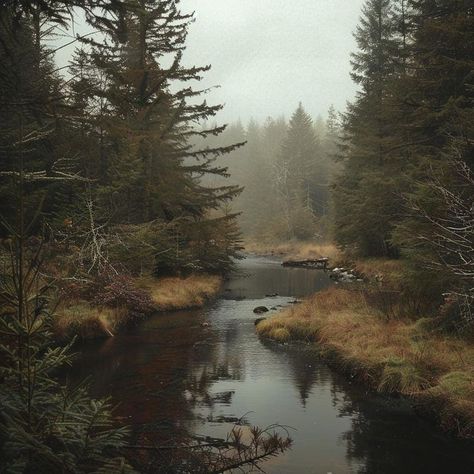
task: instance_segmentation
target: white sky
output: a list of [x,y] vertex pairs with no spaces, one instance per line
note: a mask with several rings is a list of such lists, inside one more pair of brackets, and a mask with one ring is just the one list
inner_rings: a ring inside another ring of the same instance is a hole
[[[184,12],[195,11],[196,21],[191,27],[184,59],[186,65],[213,65],[199,87],[221,85],[208,96],[208,103],[225,103],[225,107],[218,117],[220,121],[233,121],[241,118],[245,123],[251,118],[262,120],[269,116],[290,115],[301,101],[309,113],[315,117],[319,114],[325,116],[330,105],[334,104],[339,111],[344,110],[347,101],[353,99],[356,88],[350,77],[350,53],[356,49],[352,33],[356,27],[364,0],[182,0],[181,7]],[[66,48],[58,53],[58,61],[64,65],[72,48]],[[75,32],[81,34],[87,30],[80,20]]]
[[222,87],[211,95],[212,100],[227,104],[221,116],[227,121],[239,118],[245,121],[251,117],[261,120],[268,116],[290,115],[301,100],[312,116],[325,115],[332,102],[339,111],[344,109],[347,101],[353,98],[356,88],[350,77],[350,53],[356,49],[352,33],[356,27],[364,0],[182,0],[183,8],[196,11],[196,22],[192,25],[188,39],[188,48],[185,59],[197,64],[212,64],[212,69],[207,75],[205,86],[218,84]]

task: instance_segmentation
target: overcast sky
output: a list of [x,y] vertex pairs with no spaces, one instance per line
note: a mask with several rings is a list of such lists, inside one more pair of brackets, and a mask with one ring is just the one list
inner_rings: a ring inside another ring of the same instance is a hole
[[[218,119],[227,122],[241,119],[245,124],[251,117],[262,121],[268,116],[284,115],[288,118],[301,101],[309,113],[315,117],[319,114],[324,116],[332,103],[340,111],[344,110],[347,101],[353,98],[356,88],[350,77],[350,52],[355,51],[355,42],[352,34],[356,27],[364,0],[181,0],[183,12],[195,11],[196,21],[191,25],[185,56],[186,65],[213,65],[199,87],[221,86],[209,95],[208,102],[226,104]],[[58,63],[66,64],[74,46],[58,51]],[[79,18],[74,33],[83,34],[91,30]]]
[[196,20],[190,31],[185,61],[195,64],[212,64],[212,70],[206,74],[205,86],[218,84],[222,87],[211,94],[211,100],[227,104],[221,118],[228,121],[240,118],[245,122],[251,117],[261,120],[268,116],[290,115],[300,100],[313,116],[324,115],[332,103],[339,110],[343,110],[347,101],[353,98],[356,88],[350,77],[350,52],[356,48],[352,34],[358,22],[363,0],[182,0],[183,10],[195,10]]

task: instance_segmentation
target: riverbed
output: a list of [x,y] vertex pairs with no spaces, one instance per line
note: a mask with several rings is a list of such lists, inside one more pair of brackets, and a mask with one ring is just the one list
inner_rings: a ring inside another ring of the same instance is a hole
[[274,308],[295,304],[294,300],[323,289],[333,284],[324,271],[282,267],[278,261],[265,258],[251,257],[239,263],[239,272],[226,283],[221,297],[205,308],[157,315],[113,338],[83,345],[71,375],[75,379],[90,375],[93,396],[111,395],[119,405],[117,412],[133,430],[133,442],[172,442],[190,435],[224,437],[237,420],[264,427],[276,423],[287,426],[294,443],[291,450],[261,465],[270,474],[336,474],[355,473],[378,474],[461,474],[474,472],[473,445],[445,436],[432,423],[417,416],[408,402],[372,393],[330,369],[309,347],[280,345],[259,340],[255,333],[255,306]]

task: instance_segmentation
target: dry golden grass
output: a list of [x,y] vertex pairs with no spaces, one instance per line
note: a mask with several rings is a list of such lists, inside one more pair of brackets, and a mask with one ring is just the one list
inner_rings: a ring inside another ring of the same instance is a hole
[[365,259],[359,259],[354,262],[353,267],[359,273],[372,280],[377,276],[394,281],[402,277],[404,269],[403,266],[403,260],[399,260],[384,258],[369,258]]
[[55,316],[54,329],[58,338],[63,339],[68,339],[76,335],[83,339],[92,339],[113,336],[120,326],[122,326],[127,320],[127,311],[119,308],[100,308],[94,307],[83,301],[77,301],[67,307],[59,307]]
[[[87,301],[67,301],[68,306],[63,305],[58,308],[55,317],[55,334],[60,339],[69,339],[77,335],[83,339],[90,339],[113,336],[118,330],[132,319],[130,313],[124,308],[100,308],[92,306]],[[135,284],[149,293],[157,311],[164,311],[186,309],[202,306],[219,292],[222,282],[222,278],[218,276],[204,275],[194,275],[187,278],[171,278],[155,279],[151,277],[146,277],[135,280]]]
[[283,311],[278,315],[262,322],[256,327],[259,335],[280,341],[299,340],[316,343],[321,350],[335,359],[341,367],[352,372],[381,392],[398,393],[414,397],[436,412],[443,427],[457,432],[459,436],[474,437],[474,344],[464,340],[422,330],[423,325],[407,320],[387,321],[368,305],[363,294],[357,291],[338,288],[331,288],[313,296],[300,305]]
[[335,264],[341,257],[340,252],[334,244],[318,244],[311,242],[300,242],[296,241],[292,242],[268,244],[259,242],[252,241],[250,242],[246,242],[244,246],[246,251],[261,255],[277,255],[284,259],[300,260],[321,258],[326,257],[330,258],[331,264]]
[[193,275],[186,278],[171,277],[169,278],[155,279],[151,277],[142,278],[137,281],[137,285],[149,292],[153,301],[156,306],[157,311],[167,311],[201,307],[210,299],[217,295],[221,287],[222,279],[220,276],[210,275]]

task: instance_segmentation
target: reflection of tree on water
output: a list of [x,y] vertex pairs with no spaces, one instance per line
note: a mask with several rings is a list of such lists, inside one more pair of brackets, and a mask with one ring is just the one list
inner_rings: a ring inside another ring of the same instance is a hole
[[[93,351],[91,346],[86,357],[81,358],[75,369],[75,376],[79,378],[90,373],[90,367],[94,368],[93,386],[95,394],[108,393],[116,394],[120,403],[117,409],[117,415],[122,417],[133,429],[133,444],[161,444],[186,438],[196,420],[193,399],[189,396],[188,377],[193,371],[196,361],[206,364],[215,360],[215,334],[212,328],[202,328],[199,312],[184,312],[164,315],[146,322],[125,337],[118,336],[96,345]],[[207,391],[212,380],[204,378],[194,388],[203,392]]]
[[[223,404],[230,404],[234,391],[221,392],[213,394],[210,393],[210,389],[215,382],[229,380],[241,380],[242,372],[239,359],[237,357],[219,362],[214,362],[210,367],[206,365],[198,368],[194,368],[188,376],[186,382],[186,393],[189,400],[196,405],[203,405],[212,408],[216,403]],[[217,358],[218,356],[217,351],[212,354]]]
[[[415,417],[409,401],[370,393],[362,386],[352,383],[345,377],[333,374],[331,392],[334,405],[342,416],[352,418],[351,429],[341,436],[347,447],[347,459],[355,466],[359,466],[356,472],[360,474],[400,474],[400,460],[404,460],[403,474],[438,473],[442,474],[453,472],[453,465],[466,465],[466,472],[474,472],[474,456],[466,457],[467,449],[459,444],[459,440],[451,440],[440,433],[436,436],[436,428],[430,423]],[[434,451],[437,455],[433,455],[433,444],[437,445]]]
[[[234,390],[212,393],[213,384],[220,381],[240,380],[242,373],[239,357],[226,358],[220,362],[217,346],[212,344],[206,345],[198,344],[200,352],[206,346],[206,363],[196,363],[196,351],[191,352],[188,366],[178,366],[175,372],[177,378],[161,390],[160,397],[166,405],[166,400],[173,396],[177,397],[176,402],[180,407],[182,417],[167,429],[164,425],[154,427],[173,435],[166,438],[162,436],[137,437],[135,442],[138,448],[143,445],[160,447],[156,450],[150,449],[144,452],[137,449],[141,453],[138,462],[142,472],[149,472],[155,474],[164,473],[168,474],[188,472],[193,474],[219,472],[227,472],[226,466],[234,466],[242,471],[245,466],[254,466],[254,459],[263,460],[283,452],[290,446],[290,440],[286,438],[286,430],[275,427],[262,432],[251,426],[246,418],[225,415],[213,416],[213,410],[216,405],[231,405],[234,394]],[[228,436],[224,439],[200,436],[193,434],[192,424],[182,426],[183,430],[178,432],[179,420],[205,421],[229,425]],[[195,409],[204,406],[209,409],[209,415],[203,420]],[[169,412],[169,404],[163,408],[165,412]]]
[[298,391],[302,405],[304,408],[312,390],[317,382],[325,378],[323,372],[327,372],[327,368],[316,359],[316,355],[313,350],[295,346],[292,350],[287,347],[268,340],[262,340],[261,343],[273,351],[285,353],[288,357],[288,361],[291,369],[290,371],[295,387]]
[[[340,436],[340,440],[346,447],[346,458],[357,474],[422,474],[444,474],[453,472],[453,466],[466,466],[465,470],[455,471],[463,474],[474,472],[474,456],[468,455],[469,449],[457,440],[451,440],[440,433],[436,436],[435,426],[415,416],[409,402],[380,395],[369,391],[363,386],[343,375],[330,370],[314,351],[306,348],[279,345],[271,342],[261,341],[274,352],[283,352],[287,358],[294,385],[298,392],[303,406],[308,402],[315,387],[328,386],[333,405],[340,417],[349,418],[351,428]],[[401,471],[401,462],[405,463]]]
[[[413,427],[412,419],[413,415],[408,407],[389,406],[382,402],[378,407],[368,403],[358,400],[352,410],[356,409],[357,413],[353,420],[351,430],[344,434],[343,438],[347,443],[347,455],[348,459],[361,465],[358,474],[400,474],[400,460],[405,459],[404,474],[437,473],[446,473],[453,472],[453,465],[465,464],[467,470],[455,472],[474,472],[474,457],[466,458],[466,449],[461,449],[459,445],[443,436],[433,439],[433,431],[437,428],[428,423],[419,422],[419,426]],[[433,444],[437,445],[436,456],[433,455]],[[459,453],[455,454],[456,445]]]
[[299,392],[302,405],[305,407],[308,397],[310,394],[313,387],[320,378],[320,365],[315,363],[313,354],[302,353],[297,357],[290,357],[290,364],[292,367],[292,374],[294,381],[294,383]]

